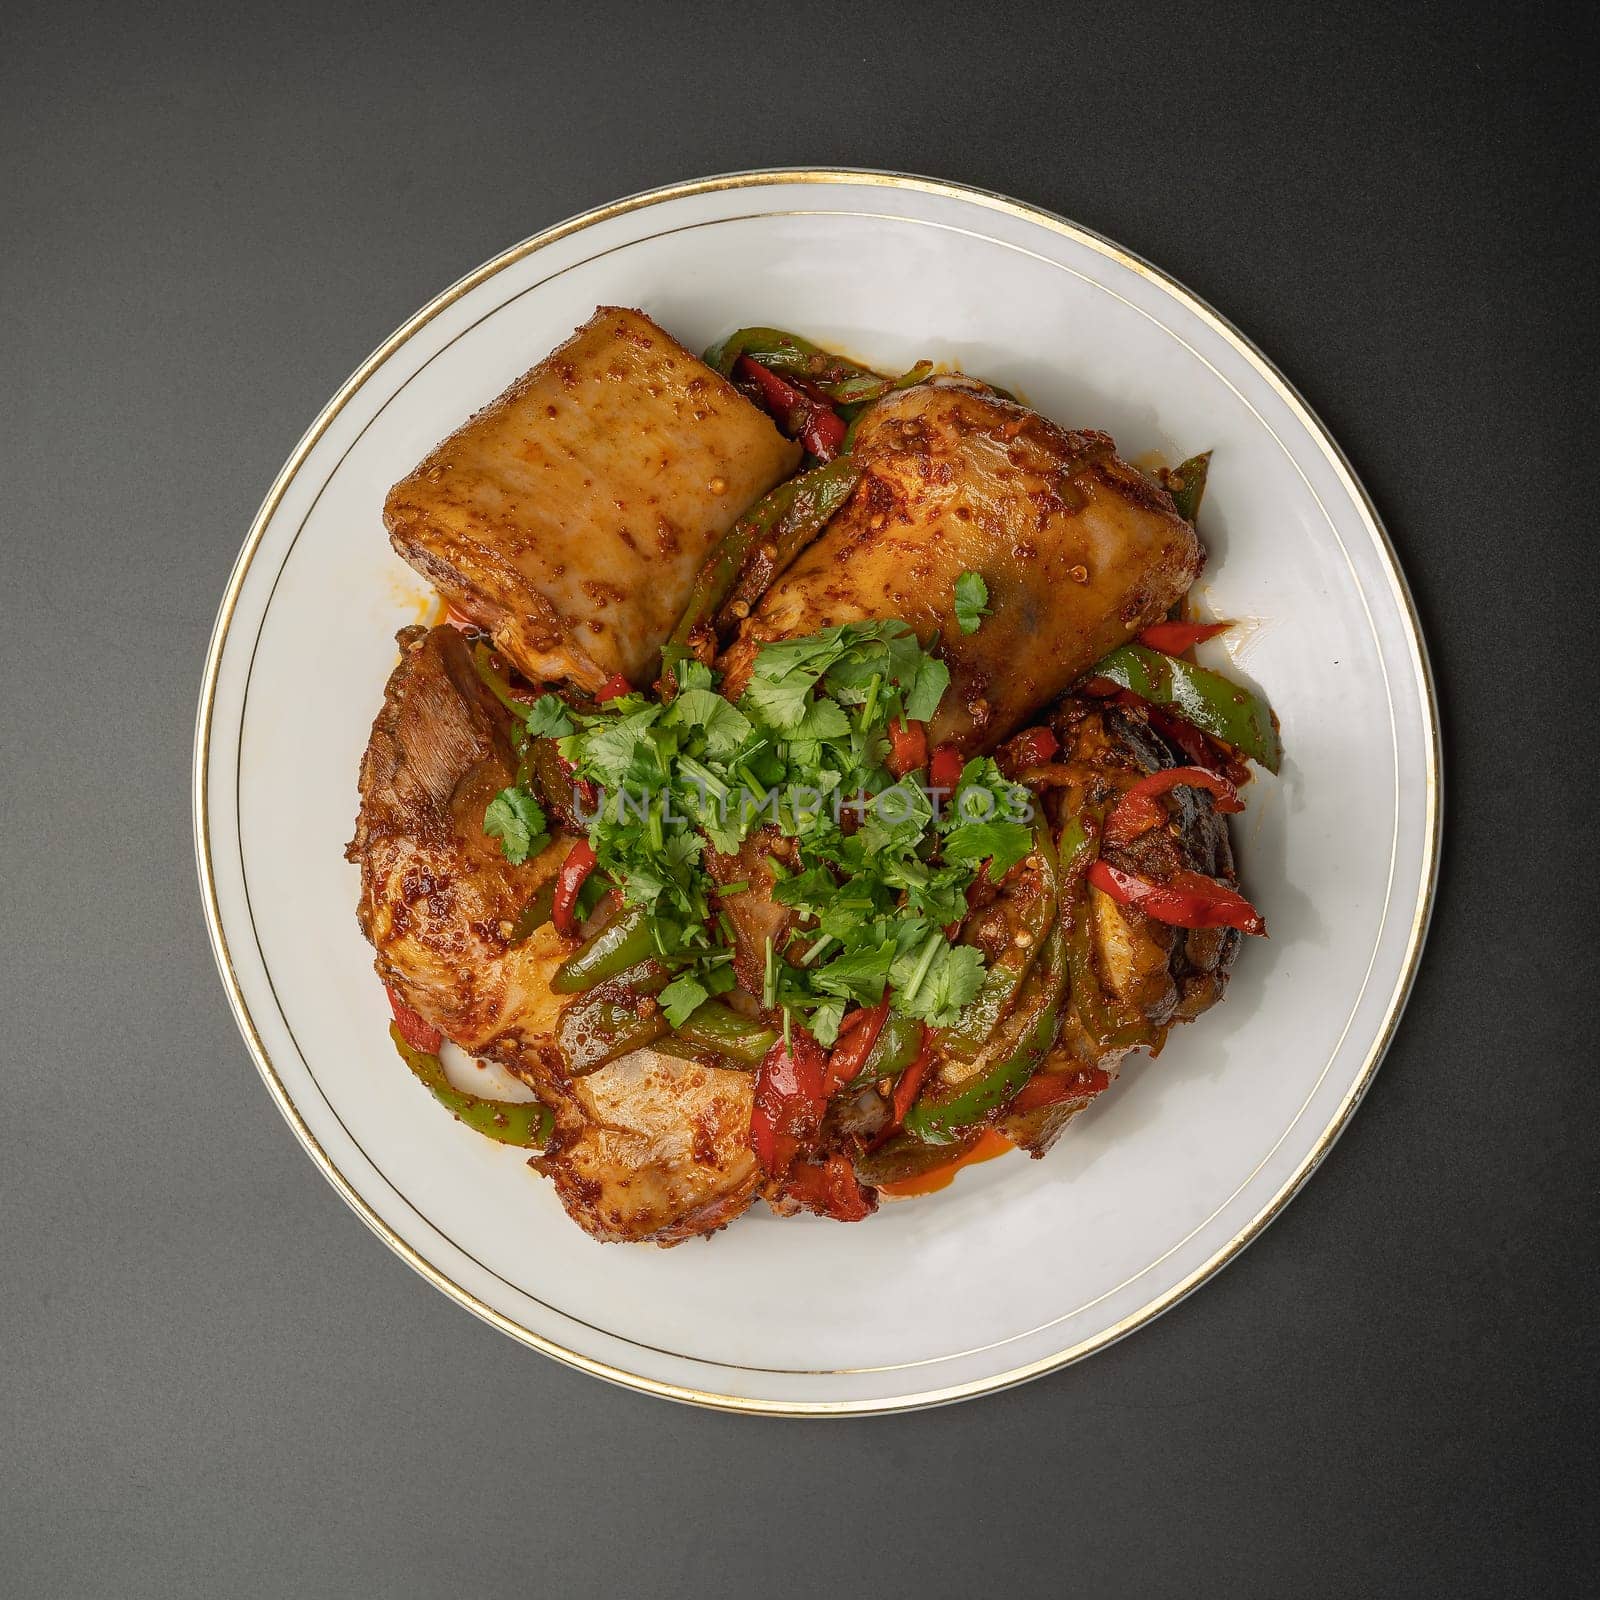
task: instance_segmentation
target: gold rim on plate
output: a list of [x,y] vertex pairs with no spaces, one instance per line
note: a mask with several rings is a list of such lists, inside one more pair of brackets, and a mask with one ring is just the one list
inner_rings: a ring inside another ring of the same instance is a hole
[[[518,1341],[584,1372],[656,1396],[728,1411],[797,1417],[893,1413],[929,1407],[1008,1388],[1092,1355],[1161,1315],[1233,1260],[1283,1209],[1329,1152],[1367,1090],[1397,1028],[1413,983],[1430,919],[1438,876],[1442,803],[1441,738],[1434,682],[1416,608],[1393,546],[1374,506],[1336,441],[1295,390],[1249,339],[1175,279],[1105,238],[1048,211],[985,190],[913,175],[863,169],[778,169],[727,174],[648,190],[577,215],[515,245],[447,288],[381,344],[340,388],[293,450],[262,503],[230,575],[208,649],[196,724],[193,801],[197,864],[207,926],[218,968],[239,1027],[273,1099],[315,1164],[361,1219],[427,1281],[482,1319]],[[773,1401],[708,1391],[652,1379],[582,1354],[520,1325],[447,1276],[385,1222],[337,1168],[305,1121],[274,1067],[246,1003],[224,932],[211,854],[208,807],[211,725],[222,657],[242,588],[267,527],[303,463],[350,399],[391,356],[436,316],[491,277],[556,241],[615,217],[662,203],[723,190],[785,184],[822,184],[903,189],[971,203],[1045,227],[1116,261],[1176,299],[1231,344],[1282,399],[1322,450],[1375,537],[1403,611],[1427,716],[1426,819],[1423,877],[1401,968],[1380,1030],[1359,1073],[1309,1153],[1252,1220],[1183,1280],[1134,1313],[1074,1346],[1023,1366],[971,1382],[883,1400],[841,1401]]]

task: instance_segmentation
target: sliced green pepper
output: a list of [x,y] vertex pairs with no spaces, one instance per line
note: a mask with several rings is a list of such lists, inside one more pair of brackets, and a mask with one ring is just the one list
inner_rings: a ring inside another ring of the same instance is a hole
[[[852,493],[861,476],[861,467],[846,454],[791,481],[796,485],[790,504],[771,527],[767,536],[751,546],[717,615],[718,627],[731,629],[759,600],[770,586],[818,535]],[[743,606],[743,613],[731,608]]]
[[1068,975],[1065,935],[1059,924],[1050,933],[1042,968],[1036,973],[1032,1003],[1024,1001],[981,1058],[975,1070],[957,1086],[925,1090],[907,1113],[904,1124],[906,1134],[926,1144],[947,1145],[969,1138],[975,1126],[1008,1103],[1037,1069],[1053,1045],[1057,1034]]
[[520,943],[528,938],[540,927],[552,920],[556,879],[551,875],[536,891],[516,920],[509,942],[513,945]]
[[1014,1010],[980,1052],[974,1070],[956,1086],[926,1088],[905,1115],[904,1132],[926,1144],[948,1145],[966,1137],[976,1125],[1007,1103],[1035,1071],[1055,1042],[1069,977],[1065,931],[1053,912],[1059,898],[1059,862],[1048,824],[1040,823],[1035,832],[1035,848],[1043,863],[1052,914],[1042,954],[1042,963],[1030,976]]
[[685,609],[662,652],[665,669],[687,655],[695,629],[713,620],[741,578],[752,555],[766,542],[786,551],[784,566],[814,538],[854,488],[861,469],[846,456],[799,474],[778,485],[737,521],[696,574]]
[[728,1057],[744,1065],[758,1066],[777,1040],[777,1034],[760,1023],[740,1015],[718,1000],[708,1000],[700,1005],[675,1031],[678,1039],[689,1045]]
[[402,1036],[397,1026],[391,1024],[390,1035],[402,1059],[439,1102],[461,1122],[494,1141],[523,1148],[542,1148],[548,1141],[554,1128],[554,1113],[540,1101],[512,1102],[481,1098],[456,1088],[448,1079],[438,1055],[413,1048]]
[[983,1130],[975,1127],[959,1138],[940,1144],[925,1143],[902,1132],[896,1135],[878,1148],[864,1152],[855,1158],[854,1169],[858,1181],[874,1187],[918,1177],[937,1168],[945,1166],[977,1142]]
[[916,1020],[891,1011],[886,1016],[879,1034],[860,1071],[847,1087],[857,1088],[880,1080],[898,1077],[915,1060],[921,1049],[924,1035],[923,1025]]
[[740,329],[704,354],[705,361],[730,378],[740,356],[746,356],[766,370],[798,377],[825,397],[852,425],[869,406],[888,394],[926,382],[935,372],[931,361],[921,360],[895,379],[824,350],[798,335],[771,328]]
[[656,962],[646,962],[564,1008],[556,1027],[556,1037],[569,1072],[574,1076],[587,1074],[670,1033],[670,1026],[661,1007],[650,998],[664,987],[670,974]]
[[1106,807],[1101,806],[1071,818],[1064,827],[1059,844],[1062,896],[1071,899],[1072,928],[1065,938],[1072,1004],[1083,1027],[1101,1050],[1129,1047],[1150,1042],[1157,1030],[1137,1008],[1107,993],[1093,959],[1090,895],[1081,880],[1099,853],[1100,833]]
[[561,994],[584,993],[648,960],[657,952],[648,917],[642,909],[634,908],[615,916],[557,968],[550,981],[551,990]]
[[576,783],[570,768],[563,762],[556,739],[540,737],[530,740],[519,773],[519,780],[525,783],[530,776],[535,793],[547,811],[552,813],[569,827],[583,831],[574,803]]
[[826,351],[801,336],[778,329],[763,327],[741,328],[705,352],[704,361],[725,376],[731,375],[739,357],[745,356],[771,371],[786,373],[806,379],[835,403],[850,404],[878,399],[894,386],[894,380],[849,360]]
[[1264,700],[1220,674],[1137,644],[1127,644],[1098,661],[1091,674],[1105,677],[1153,704],[1168,707],[1198,728],[1228,744],[1275,774],[1280,768],[1282,747],[1270,708]]
[[[963,1060],[974,1059],[1009,1010],[1021,986],[1046,942],[1058,909],[1054,872],[1044,874],[1040,892],[1025,906],[1019,930],[1026,935],[1026,943],[1018,944],[1014,939],[986,971],[978,994],[965,1008],[956,1023],[942,1033],[940,1041],[944,1054]],[[1042,823],[1035,836],[1045,830]]]
[[1166,474],[1166,486],[1179,515],[1192,524],[1196,518],[1205,489],[1211,452],[1207,451],[1186,460]]
[[471,660],[480,679],[519,723],[524,723],[530,704],[515,695],[506,679],[494,667],[489,647],[480,640],[472,645]]

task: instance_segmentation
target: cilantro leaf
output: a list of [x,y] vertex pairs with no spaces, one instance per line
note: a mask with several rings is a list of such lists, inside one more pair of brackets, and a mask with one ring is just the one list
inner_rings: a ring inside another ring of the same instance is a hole
[[484,835],[499,839],[505,859],[514,865],[521,865],[548,842],[549,835],[543,809],[533,795],[521,787],[509,787],[499,792],[486,809],[483,824]]
[[1033,830],[1025,824],[1005,821],[967,823],[952,830],[945,838],[943,850],[946,861],[976,863],[986,859],[991,861],[990,881],[995,882],[1014,865],[1028,855],[1033,845]]
[[983,617],[989,615],[987,583],[979,573],[969,571],[959,575],[954,586],[954,607],[957,620],[962,632],[969,635],[978,631]]
[[824,1000],[812,1010],[808,1028],[819,1044],[830,1048],[837,1040],[839,1027],[847,1002],[842,998],[832,998]]
[[961,1011],[978,993],[982,985],[985,967],[983,956],[974,946],[946,944],[937,953],[917,992],[911,1014],[920,1017],[936,1028],[953,1025]]
[[679,1028],[697,1008],[709,998],[707,988],[690,973],[685,973],[666,986],[659,995],[659,1002],[672,1028]]
[[730,756],[749,739],[753,731],[751,722],[728,701],[709,687],[684,688],[674,700],[666,720],[670,725],[698,730],[703,734],[706,753],[715,756]]
[[525,719],[528,734],[532,737],[560,737],[570,735],[577,731],[567,705],[557,695],[546,693],[526,710]]
[[895,955],[895,941],[889,938],[875,945],[842,955],[818,969],[813,976],[813,986],[822,993],[856,1000],[865,1005],[876,1004],[881,998]]
[[910,720],[927,721],[932,719],[950,681],[949,668],[945,663],[925,654],[917,665],[913,681],[905,686],[905,714]]

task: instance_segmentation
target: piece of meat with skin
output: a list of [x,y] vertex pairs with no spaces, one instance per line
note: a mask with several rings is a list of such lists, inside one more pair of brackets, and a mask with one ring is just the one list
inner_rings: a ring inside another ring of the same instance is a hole
[[377,972],[416,1012],[464,1050],[514,1066],[535,1060],[547,1049],[562,1001],[549,990],[549,978],[574,947],[547,924],[516,944],[509,942],[518,917],[542,884],[558,869],[573,841],[564,835],[520,867],[507,862],[498,842],[482,832],[488,802],[515,778],[505,713],[476,675],[465,643],[455,628],[407,629],[399,637],[403,657],[390,676],[360,769],[358,826],[346,856],[362,870],[358,915],[362,931],[375,948]]
[[536,1165],[550,1174],[574,1219],[599,1238],[673,1240],[716,1229],[748,1205],[759,1175],[747,1146],[751,1075],[639,1051],[578,1080],[569,1078],[554,1036],[561,1012],[572,1000],[549,989],[554,970],[577,946],[547,923],[516,944],[508,943],[517,916],[565,857],[573,839],[561,836],[533,861],[513,867],[482,827],[485,806],[515,775],[504,711],[479,680],[459,632],[443,627],[402,632],[402,658],[390,678],[360,771],[360,814],[348,857],[361,868],[359,923],[377,950],[377,972],[408,1005],[468,1052],[504,1065],[556,1110],[556,1138]]
[[[738,696],[761,643],[807,635],[827,626],[872,618],[902,617],[927,648],[936,643],[951,672],[951,683],[929,732],[933,743],[952,742],[966,754],[989,750],[1070,685],[1096,661],[1166,613],[1195,580],[1203,557],[1194,529],[1175,512],[1168,494],[1114,455],[1105,434],[1067,432],[1031,410],[965,384],[935,382],[887,397],[863,417],[853,451],[864,472],[858,488],[822,534],[773,586],[723,657],[726,693]],[[967,571],[985,579],[991,612],[972,635],[962,632],[954,612],[954,583]]]
[[434,585],[462,616],[489,629],[497,648],[533,683],[565,679],[592,691],[618,672],[638,685],[653,677],[658,650],[681,615],[696,569],[741,513],[798,465],[801,450],[737,390],[638,311],[605,306],[566,342],[431,452],[387,497],[383,516],[396,551]]
[[763,1174],[748,1142],[753,1090],[753,1074],[676,1058],[645,1047],[551,1093],[548,1084],[540,1092],[556,1106],[556,1130],[547,1150],[529,1164],[552,1180],[568,1214],[593,1237],[604,1242],[652,1242],[666,1246],[718,1230],[749,1207]]

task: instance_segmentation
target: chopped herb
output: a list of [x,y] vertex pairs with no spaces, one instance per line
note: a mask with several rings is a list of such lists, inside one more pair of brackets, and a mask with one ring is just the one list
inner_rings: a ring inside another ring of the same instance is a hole
[[962,632],[969,635],[978,631],[983,618],[990,614],[988,603],[989,597],[986,581],[980,574],[968,571],[957,578],[954,587],[954,607],[957,620]]
[[521,865],[547,843],[549,838],[545,815],[537,799],[524,788],[511,787],[501,790],[484,812],[483,833],[499,840],[505,857],[512,865]]

